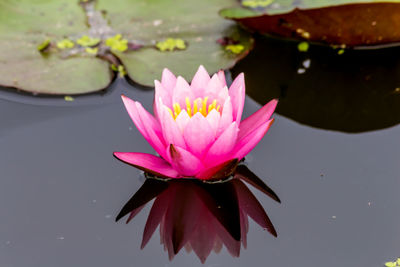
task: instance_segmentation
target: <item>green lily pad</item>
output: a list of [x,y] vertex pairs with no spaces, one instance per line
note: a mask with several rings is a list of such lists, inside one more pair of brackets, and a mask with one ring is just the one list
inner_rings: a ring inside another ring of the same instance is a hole
[[[240,59],[245,56],[252,46],[252,40],[249,34],[241,30],[233,23],[220,17],[218,13],[220,9],[234,3],[234,0],[205,0],[201,1],[191,0],[177,0],[173,1],[161,0],[148,1],[134,0],[123,0],[107,1],[99,1],[97,7],[102,10],[106,10],[110,25],[113,29],[131,42],[139,43],[143,45],[142,49],[126,52],[112,51],[125,66],[128,76],[134,81],[143,85],[153,86],[154,80],[160,78],[162,69],[166,67],[187,79],[191,78],[200,64],[204,65],[210,73],[231,67]],[[240,53],[233,53],[216,41],[226,36],[234,39],[244,47]],[[164,49],[156,48],[158,43],[160,47],[168,47]]]
[[67,0],[44,0],[38,1],[24,0],[14,1],[0,0],[0,85],[14,88],[35,93],[58,94],[69,94],[86,93],[102,89],[108,86],[112,79],[112,74],[109,69],[107,62],[95,57],[63,57],[62,52],[52,52],[57,46],[53,48],[51,43],[64,40],[68,36],[74,36],[88,31],[85,21],[85,15],[80,6],[75,1]]
[[250,30],[266,34],[338,45],[356,46],[379,45],[396,42],[400,42],[400,18],[398,15],[400,12],[400,0],[305,0],[301,1],[293,0],[241,0],[231,7],[223,9],[220,13],[223,17],[237,21]]
[[[0,0],[0,86],[13,87],[18,89],[35,93],[71,95],[100,90],[108,86],[114,77],[111,65],[123,76],[125,72],[130,79],[145,86],[153,86],[153,81],[160,78],[162,70],[166,67],[189,80],[201,63],[211,72],[232,67],[240,59],[246,55],[252,46],[251,36],[246,32],[239,29],[234,22],[221,18],[218,13],[221,8],[234,4],[236,0],[207,0],[203,1],[185,0],[156,0],[152,1],[132,0],[99,1],[47,0],[34,1],[30,0]],[[233,39],[235,47],[230,47],[217,41],[224,38]]]

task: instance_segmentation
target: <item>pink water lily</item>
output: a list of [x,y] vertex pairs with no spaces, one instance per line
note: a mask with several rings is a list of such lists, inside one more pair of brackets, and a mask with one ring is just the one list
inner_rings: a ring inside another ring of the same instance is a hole
[[272,100],[245,120],[241,121],[245,97],[245,85],[243,72],[237,76],[228,90],[223,70],[215,74],[211,78],[204,67],[200,66],[190,85],[180,76],[176,77],[167,69],[163,70],[161,82],[155,80],[154,116],[145,110],[141,104],[123,95],[122,99],[131,118],[139,131],[160,156],[136,152],[113,152],[117,158],[147,172],[160,177],[175,178],[193,177],[204,180],[211,179],[231,173],[231,169],[252,150],[266,133],[273,122],[270,118],[277,104],[277,99]]

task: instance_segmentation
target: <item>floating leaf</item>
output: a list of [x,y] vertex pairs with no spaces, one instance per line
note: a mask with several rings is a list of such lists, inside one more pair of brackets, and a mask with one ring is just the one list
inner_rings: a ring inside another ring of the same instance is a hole
[[65,95],[64,100],[70,102],[74,101],[74,98],[70,96],[66,96]]
[[37,46],[37,50],[41,52],[43,51],[47,48],[48,48],[51,42],[49,39],[47,39],[41,43]]
[[[120,60],[125,67],[128,76],[137,83],[153,87],[155,78],[160,78],[162,70],[166,67],[175,73],[177,73],[190,80],[201,63],[211,72],[232,67],[238,60],[245,56],[252,46],[252,40],[248,33],[239,29],[233,21],[225,20],[217,14],[221,8],[235,4],[235,0],[205,0],[201,1],[191,0],[156,0],[143,2],[142,0],[123,0],[97,2],[97,9],[107,11],[106,17],[115,32],[122,33],[124,38],[133,43],[144,45],[134,52],[129,50],[124,52],[112,51]],[[241,54],[235,54],[222,48],[216,41],[224,37],[235,37],[245,48]],[[186,49],[169,52],[162,52],[154,45],[169,38],[184,40]]]
[[84,35],[76,41],[76,43],[84,47],[88,47],[97,46],[95,45],[99,44],[100,40],[99,38],[93,38],[89,36],[85,35]]
[[186,48],[185,42],[181,39],[167,38],[166,40],[159,42],[156,43],[156,47],[161,51],[169,51],[178,50],[182,50]]
[[231,51],[231,52],[235,54],[240,54],[243,50],[244,52],[245,47],[243,45],[239,44],[233,45],[234,44],[225,46],[225,50]]
[[274,0],[243,0],[242,3],[243,6],[248,7],[255,8],[262,7],[266,7],[272,3],[273,3]]
[[67,39],[63,39],[62,41],[57,42],[57,47],[60,49],[64,49],[73,48],[75,44],[71,40]]
[[385,265],[387,267],[396,267],[397,266],[396,262],[386,262]]
[[117,71],[118,69],[119,74],[121,78],[125,76],[126,74],[126,73],[125,69],[123,65],[119,65]]
[[107,37],[105,44],[113,50],[123,52],[127,50],[128,48],[128,40],[124,39],[122,39],[122,35],[120,34],[118,34],[112,37],[108,38]]
[[87,47],[86,49],[85,47],[85,52],[92,55],[96,55],[98,53],[98,49],[96,46],[95,48]]
[[400,18],[398,15],[400,12],[400,0],[305,0],[301,1],[295,0],[276,0],[272,1],[264,0],[238,0],[234,6],[223,9],[220,13],[223,17],[235,20],[239,22],[251,30],[266,34],[281,36],[290,38],[305,39],[312,41],[333,44],[345,44],[351,46],[385,44],[395,42],[400,42]]
[[109,64],[105,61],[95,57],[61,57],[60,53],[66,51],[49,51],[45,56],[36,49],[49,35],[54,40],[61,40],[68,36],[75,36],[88,32],[88,28],[85,24],[85,15],[81,8],[76,1],[64,0],[44,0],[38,1],[21,0],[17,1],[0,1],[0,86],[15,87],[21,90],[38,93],[69,95],[80,93],[86,93],[100,90],[108,86],[112,79],[112,73],[109,69]]

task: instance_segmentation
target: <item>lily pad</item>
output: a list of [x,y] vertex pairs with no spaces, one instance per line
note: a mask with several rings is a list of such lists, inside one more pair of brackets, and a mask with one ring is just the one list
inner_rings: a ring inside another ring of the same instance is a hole
[[26,0],[14,1],[0,0],[0,85],[14,88],[35,93],[58,94],[69,94],[86,93],[102,89],[108,86],[112,79],[112,74],[109,69],[107,62],[92,56],[63,57],[63,53],[54,53],[48,50],[52,50],[51,46],[38,49],[47,40],[51,42],[64,40],[66,36],[72,36],[85,33],[89,29],[85,24],[85,15],[80,6],[75,1],[65,0],[46,0],[36,1]]
[[323,0],[319,1],[311,0],[305,0],[301,1],[295,0],[244,0],[236,2],[236,5],[223,9],[220,13],[223,17],[235,20],[251,30],[266,34],[338,45],[355,46],[378,45],[386,44],[400,41],[400,0]]
[[[142,49],[126,52],[112,51],[125,66],[128,76],[137,83],[153,87],[154,79],[161,76],[162,69],[166,67],[187,79],[192,77],[200,64],[204,65],[210,72],[214,72],[231,67],[240,59],[245,56],[252,46],[252,40],[249,34],[241,30],[233,23],[220,17],[218,11],[230,4],[234,4],[235,0],[205,0],[201,1],[189,0],[177,0],[173,1],[161,0],[148,1],[134,0],[123,0],[107,1],[98,1],[97,8],[107,11],[106,19],[109,19],[111,28],[113,29],[131,42],[143,45]],[[226,36],[234,39],[245,48],[239,53],[233,53],[216,41]],[[158,49],[156,44],[163,44],[167,41],[176,43],[176,49]]]
[[[201,63],[211,72],[232,67],[240,59],[245,56],[252,46],[251,36],[246,32],[239,29],[234,22],[221,18],[218,14],[220,8],[234,4],[236,0],[209,0],[205,1],[183,0],[176,1],[168,0],[140,1],[142,0],[89,1],[55,0],[21,0],[17,1],[0,0],[0,86],[11,87],[35,93],[71,95],[91,92],[103,89],[109,85],[115,74],[112,69],[112,64],[122,77],[126,70],[127,76],[136,82],[146,86],[153,86],[154,79],[160,78],[162,70],[166,67],[186,78],[190,78]],[[216,41],[222,38],[233,38],[241,48],[233,52]],[[167,40],[174,40],[175,47],[161,50],[156,46]]]

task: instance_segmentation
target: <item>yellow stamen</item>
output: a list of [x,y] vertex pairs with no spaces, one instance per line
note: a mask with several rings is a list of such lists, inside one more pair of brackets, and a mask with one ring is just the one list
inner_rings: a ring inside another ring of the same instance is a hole
[[187,112],[190,117],[192,116],[191,110],[191,106],[190,101],[188,97],[186,97],[185,102],[186,100]]
[[[183,108],[184,109],[186,108],[186,111],[189,116],[190,117],[194,116],[198,111],[201,114],[205,117],[211,112],[211,110],[215,109],[218,113],[220,109],[221,108],[219,104],[217,107],[217,100],[215,99],[210,103],[212,104],[207,105],[209,97],[199,98],[195,99],[191,105],[190,99],[187,96],[185,99],[186,107]],[[182,109],[179,103],[174,103],[171,109],[167,107],[168,111],[175,120],[179,115],[181,113]]]
[[167,107],[166,107],[169,112],[174,119],[175,119],[175,118],[171,109]]
[[208,97],[205,97],[203,101],[201,111],[200,111],[201,113],[204,117],[207,116],[207,105]]
[[198,107],[197,100],[198,99],[194,100],[193,105],[193,115],[195,115],[198,111]]
[[208,107],[208,113],[212,112],[210,111],[216,108],[216,101],[215,99],[212,103],[212,105],[211,103]]
[[173,104],[175,118],[179,115],[181,111],[181,107],[180,107],[179,103],[177,103]]

